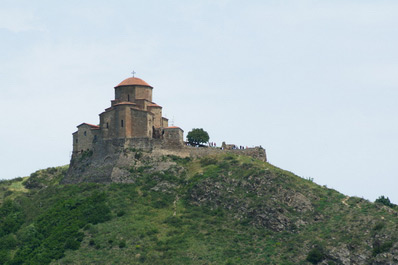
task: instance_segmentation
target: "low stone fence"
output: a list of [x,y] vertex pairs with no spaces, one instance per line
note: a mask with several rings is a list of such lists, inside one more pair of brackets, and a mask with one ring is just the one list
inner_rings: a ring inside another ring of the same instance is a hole
[[209,155],[220,154],[230,153],[240,155],[244,155],[253,157],[253,158],[261,160],[265,162],[267,161],[266,152],[264,148],[260,147],[249,148],[243,149],[223,149],[212,147],[197,147],[185,146],[180,148],[157,149],[157,148],[153,149],[152,152],[161,155],[175,155],[181,157],[201,157]]
[[211,147],[192,147],[186,146],[188,147],[184,147],[189,151],[191,157],[197,157],[209,155],[214,154],[231,153],[239,155],[243,155],[250,156],[252,157],[266,162],[267,161],[266,152],[264,148],[260,147],[249,148],[243,149],[223,149]]

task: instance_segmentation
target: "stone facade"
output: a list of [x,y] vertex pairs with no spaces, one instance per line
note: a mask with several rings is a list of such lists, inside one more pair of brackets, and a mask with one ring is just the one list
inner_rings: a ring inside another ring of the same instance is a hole
[[[111,101],[111,106],[100,114],[100,125],[94,125],[83,123],[76,127],[79,129],[73,134],[73,154],[77,154],[86,151],[94,151],[101,148],[95,146],[102,145],[106,141],[118,139],[156,139],[163,143],[168,147],[181,147],[183,144],[183,130],[178,127],[168,127],[168,119],[162,116],[162,107],[152,101],[152,95],[153,87],[141,79],[134,77],[126,79],[115,87],[115,99]],[[129,141],[133,148],[135,143],[139,144],[140,141]]]

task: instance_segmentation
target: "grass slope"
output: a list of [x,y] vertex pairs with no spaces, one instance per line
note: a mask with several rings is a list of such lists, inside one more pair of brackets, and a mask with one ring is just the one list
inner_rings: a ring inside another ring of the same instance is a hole
[[334,190],[323,187],[266,163],[245,156],[219,155],[194,160],[164,157],[175,165],[163,172],[152,172],[145,166],[130,169],[133,184],[94,184],[58,185],[67,167],[51,168],[33,173],[29,178],[22,178],[0,182],[0,264],[318,264],[343,264],[350,261],[359,264],[384,264],[395,259],[397,232],[397,212],[393,209],[355,197],[347,197]]

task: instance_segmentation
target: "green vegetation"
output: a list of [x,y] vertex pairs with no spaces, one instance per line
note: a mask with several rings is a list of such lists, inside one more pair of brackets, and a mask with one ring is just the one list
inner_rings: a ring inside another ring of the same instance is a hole
[[207,143],[209,140],[210,139],[208,133],[201,128],[195,128],[188,132],[187,137],[188,142],[193,146],[202,145],[203,143]]
[[324,260],[326,257],[323,248],[319,246],[315,246],[308,254],[306,260],[313,264],[317,264]]
[[382,204],[388,207],[393,208],[396,206],[395,204],[391,203],[388,197],[380,196],[379,198],[374,201],[377,203]]
[[[397,212],[393,209],[374,204],[360,198],[347,197],[342,194],[250,157],[226,154],[195,159],[166,156],[161,159],[174,165],[162,171],[152,171],[144,161],[136,168],[129,169],[133,183],[125,184],[95,184],[59,185],[68,167],[51,168],[34,172],[30,177],[0,182],[0,264],[228,264],[325,264],[342,264],[342,258],[354,259],[362,254],[370,264],[376,260],[381,264],[390,262],[392,257],[382,253],[397,251]],[[144,159],[146,154],[140,153],[139,157]],[[347,252],[351,253],[349,258],[345,256]]]

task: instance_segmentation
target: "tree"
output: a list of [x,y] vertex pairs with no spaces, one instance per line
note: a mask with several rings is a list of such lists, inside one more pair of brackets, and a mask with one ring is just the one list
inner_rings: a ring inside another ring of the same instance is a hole
[[208,133],[201,128],[193,128],[187,135],[187,139],[190,144],[190,145],[197,146],[195,145],[200,145],[209,141],[209,137]]

